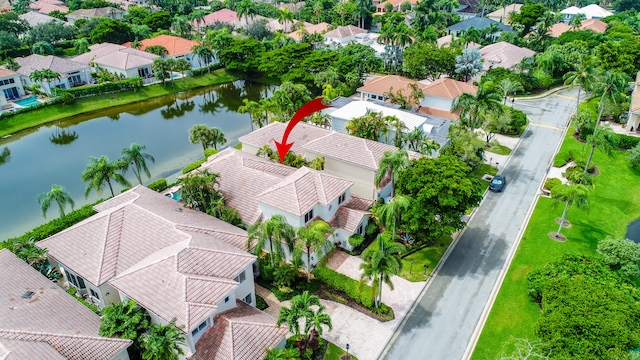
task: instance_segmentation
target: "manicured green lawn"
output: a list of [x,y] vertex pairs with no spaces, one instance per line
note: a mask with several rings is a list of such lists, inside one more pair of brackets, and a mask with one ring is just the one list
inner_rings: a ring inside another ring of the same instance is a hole
[[[324,360],[340,360],[340,356],[347,353],[344,350],[334,344],[329,342],[328,345],[324,358]],[[351,358],[351,359],[356,360],[358,359],[354,356],[350,354]]]
[[491,143],[486,145],[486,151],[488,151],[501,155],[508,155],[511,153],[511,149],[503,145],[499,144],[491,144]]
[[[453,240],[451,236],[446,236],[432,245],[405,257],[402,260],[403,271],[398,276],[413,282],[425,281],[430,275],[437,264]],[[424,266],[427,265],[426,276]],[[411,262],[413,259],[413,265]]]
[[[640,217],[640,171],[632,169],[627,161],[625,152],[616,151],[613,158],[606,157],[596,150],[594,160],[601,174],[594,177],[595,187],[590,198],[590,211],[585,211],[575,208],[569,209],[568,218],[572,227],[563,229],[562,234],[568,238],[564,243],[553,241],[547,234],[557,230],[558,226],[554,219],[560,217],[563,209],[562,205],[554,206],[551,199],[544,197],[539,199],[486,323],[472,358],[494,360],[503,355],[511,354],[514,349],[511,343],[512,337],[534,339],[536,322],[540,315],[538,305],[528,299],[526,276],[530,271],[560,258],[564,253],[595,254],[597,242],[607,236],[624,237],[627,225],[634,220]],[[588,149],[572,137],[570,131],[564,141],[562,151],[571,149],[577,154]]]
[[207,74],[196,77],[186,77],[184,86],[179,79],[175,81],[175,88],[169,82],[165,85],[157,84],[146,86],[136,92],[132,91],[121,92],[90,97],[77,100],[73,105],[54,105],[9,117],[0,121],[0,137],[49,122],[80,114],[96,111],[115,106],[128,104],[156,97],[167,95],[205,86],[224,83],[237,80],[239,78],[223,69],[219,69]]

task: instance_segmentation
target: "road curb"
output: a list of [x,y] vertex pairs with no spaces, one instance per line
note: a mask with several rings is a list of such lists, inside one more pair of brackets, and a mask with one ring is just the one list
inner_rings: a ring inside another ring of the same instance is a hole
[[559,91],[569,88],[569,85],[565,85],[552,89],[551,89],[546,92],[545,93],[531,96],[523,97],[517,97],[514,99],[521,100],[536,100],[547,97]]
[[[519,231],[515,242],[508,256],[507,261],[501,271],[497,281],[492,291],[488,301],[484,308],[479,321],[474,330],[471,341],[468,345],[466,350],[463,356],[463,360],[469,360],[472,355],[495,301],[498,293],[503,283],[523,236],[524,232],[528,226],[531,217],[534,209],[538,202],[541,194],[541,189],[547,177],[549,169],[553,165],[553,161],[560,149],[563,143],[569,128],[571,120],[575,112],[575,108],[572,114],[566,123],[561,139],[556,148],[547,168],[547,173],[542,178],[538,186],[538,191],[528,210],[523,223]],[[514,150],[519,146],[520,142],[514,149]],[[531,125],[529,124],[527,130]]]

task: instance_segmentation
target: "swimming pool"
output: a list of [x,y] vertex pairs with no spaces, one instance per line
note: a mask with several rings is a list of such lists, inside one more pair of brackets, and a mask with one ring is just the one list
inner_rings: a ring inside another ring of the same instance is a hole
[[14,103],[24,107],[28,107],[40,104],[40,101],[37,100],[37,96],[33,95],[27,98],[15,101]]

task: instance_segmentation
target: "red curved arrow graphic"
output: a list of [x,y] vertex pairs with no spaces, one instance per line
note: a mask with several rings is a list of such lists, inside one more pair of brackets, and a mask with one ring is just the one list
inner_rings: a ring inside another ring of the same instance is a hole
[[323,109],[331,107],[322,103],[322,98],[318,98],[304,104],[300,109],[298,109],[289,122],[285,131],[281,142],[274,141],[276,145],[279,154],[280,162],[282,163],[287,153],[292,146],[294,142],[287,144],[287,140],[290,133],[297,124],[304,118],[315,112],[319,111]]

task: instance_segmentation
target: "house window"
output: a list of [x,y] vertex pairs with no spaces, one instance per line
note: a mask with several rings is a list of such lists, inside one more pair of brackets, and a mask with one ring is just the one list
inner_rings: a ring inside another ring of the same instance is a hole
[[92,289],[90,289],[91,296],[99,300],[100,298],[97,292],[96,292]]
[[65,273],[68,281],[76,287],[78,287],[78,284],[75,276],[71,274],[67,271],[65,269]]
[[246,275],[244,271],[238,275],[234,280],[240,283],[244,282],[246,279]]
[[363,229],[363,225],[362,224],[358,227],[357,232],[359,234],[364,235]]
[[147,68],[139,68],[138,71],[138,75],[143,78],[145,78],[149,76],[149,69]]
[[342,204],[345,201],[346,197],[346,193],[343,193],[338,199],[338,204]]
[[77,276],[77,279],[78,285],[80,289],[84,289],[86,288],[85,283],[83,278],[79,276]]
[[229,301],[229,297],[226,297],[224,301],[226,303],[230,302]]
[[307,213],[305,215],[305,223],[309,222],[312,218],[313,220],[313,209],[311,210]]
[[252,295],[251,293],[249,294],[242,300],[246,303],[251,304],[252,302]]
[[191,332],[192,336],[193,337],[194,337],[199,333],[200,333],[205,329],[208,327],[207,320],[205,320],[200,324]]

